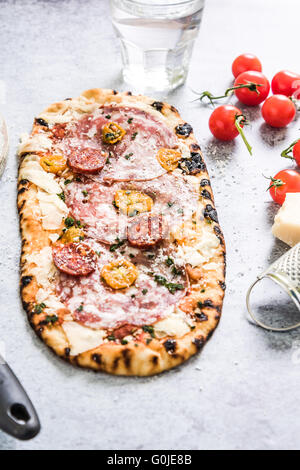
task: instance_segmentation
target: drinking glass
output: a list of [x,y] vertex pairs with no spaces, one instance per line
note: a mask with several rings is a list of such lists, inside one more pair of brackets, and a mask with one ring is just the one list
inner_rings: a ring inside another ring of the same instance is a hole
[[139,91],[168,91],[174,89],[183,83],[186,79],[193,47],[201,22],[205,0],[110,0],[112,19],[113,26],[121,42],[121,47],[123,63],[123,80]]

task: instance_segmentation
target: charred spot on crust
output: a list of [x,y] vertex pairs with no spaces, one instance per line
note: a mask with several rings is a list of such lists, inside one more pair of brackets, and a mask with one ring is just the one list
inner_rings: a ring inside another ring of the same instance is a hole
[[96,353],[92,355],[92,360],[98,364],[99,365],[101,365],[102,361],[101,360],[101,355]]
[[33,277],[34,276],[23,276],[21,279],[21,287],[23,288],[27,286],[32,281]]
[[152,361],[154,365],[157,365],[158,361],[158,356],[154,355],[151,357],[151,361]]
[[70,353],[71,351],[69,347],[67,347],[66,349],[65,347],[64,353],[65,351],[65,356],[68,357],[70,356]]
[[72,98],[66,98],[65,101],[69,101],[73,99]]
[[24,188],[20,188],[18,191],[18,195],[19,195],[27,191],[27,188],[23,187]]
[[21,179],[23,180],[20,180],[19,184],[21,185],[25,185],[30,182],[28,181],[30,180],[25,179]]
[[225,291],[226,289],[226,283],[223,281],[219,281],[219,286],[220,284],[221,289]]
[[214,226],[214,231],[216,235],[219,240],[221,245],[223,245],[224,244],[223,237],[221,229],[217,226]]
[[211,194],[208,190],[205,189],[201,191],[201,196],[205,198],[210,200],[212,199]]
[[160,112],[162,112],[162,111],[164,104],[163,102],[158,101],[154,101],[151,105],[153,108]]
[[193,143],[191,144],[190,145],[190,150],[193,151],[198,151],[200,150],[200,146],[198,144],[194,143]]
[[131,362],[130,351],[128,348],[122,350],[122,355],[124,359],[125,366],[129,369],[130,367]]
[[204,345],[204,341],[203,337],[197,337],[199,338],[195,338],[193,339],[193,343],[199,351],[200,350],[201,350]]
[[127,94],[128,96],[132,96],[132,92],[131,91],[127,91]]
[[170,108],[172,112],[177,113],[178,113],[178,112],[177,108],[172,105],[171,104]]
[[206,171],[206,166],[204,162],[200,153],[195,152],[191,152],[191,158],[187,159],[182,159],[179,164],[180,167],[185,173],[194,175],[202,171]]
[[118,94],[118,91],[116,90],[114,90],[112,91],[114,95]]
[[208,316],[202,312],[200,313],[196,313],[197,320],[200,322],[203,322],[208,320]]
[[35,118],[35,123],[41,126],[45,127],[49,127],[49,126],[48,122],[41,118]]
[[174,353],[177,345],[176,340],[168,339],[163,344],[165,348],[168,353]]
[[201,302],[201,307],[212,308],[214,308],[214,305],[212,301],[213,300],[207,299],[203,302]]
[[43,327],[40,327],[36,329],[36,332],[39,337],[41,337],[42,333],[43,333],[44,329]]
[[205,178],[201,180],[200,185],[201,187],[210,186],[210,181],[207,179]]
[[185,138],[189,137],[189,136],[193,131],[193,129],[191,125],[187,123],[186,123],[175,126],[175,130],[176,134],[180,136]]
[[218,218],[216,209],[210,204],[207,204],[204,210],[204,217],[207,218],[208,218],[217,223],[218,223]]

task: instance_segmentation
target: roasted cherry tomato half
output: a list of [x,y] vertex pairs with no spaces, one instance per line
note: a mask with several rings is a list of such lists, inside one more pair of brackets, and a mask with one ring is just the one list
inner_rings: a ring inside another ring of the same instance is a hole
[[269,187],[269,191],[272,198],[275,202],[281,205],[283,204],[287,193],[295,193],[300,192],[300,173],[294,170],[281,170],[272,178],[270,178],[271,182]]
[[232,72],[235,78],[236,78],[242,73],[248,71],[256,71],[261,72],[262,70],[262,65],[259,59],[255,55],[248,53],[247,53],[239,55],[233,62],[232,65]]
[[179,151],[171,149],[163,148],[161,148],[157,153],[156,157],[161,166],[169,172],[175,170],[178,166],[179,161],[182,159],[182,155]]
[[123,138],[126,133],[126,132],[121,126],[114,122],[110,122],[103,126],[102,131],[102,138],[104,143],[110,144],[114,144],[118,142]]
[[118,190],[115,195],[114,202],[116,207],[118,207],[122,212],[130,217],[132,217],[140,213],[147,212],[151,211],[154,203],[152,198],[146,194],[135,190]]
[[69,228],[64,230],[63,233],[61,237],[61,241],[64,243],[78,242],[84,239],[84,231],[81,229],[73,226]]
[[67,163],[67,159],[62,155],[58,155],[49,154],[42,156],[40,160],[40,164],[42,167],[46,172],[55,173],[55,174],[62,171],[66,168]]
[[241,85],[245,85],[251,83],[258,84],[256,92],[247,88],[239,88],[234,91],[237,98],[243,103],[250,106],[255,106],[263,102],[267,97],[269,93],[270,89],[270,85],[268,80],[265,75],[260,72],[254,71],[246,71],[239,75],[236,79],[234,83],[234,87]]
[[273,78],[271,84],[273,94],[281,94],[289,97],[293,96],[297,99],[300,99],[300,74],[296,74],[296,73],[284,70],[277,73]]
[[128,287],[134,283],[138,276],[138,271],[135,265],[124,259],[116,260],[104,266],[101,271],[101,276],[107,284],[109,286],[114,289],[122,289]]
[[233,140],[235,138],[239,135],[239,133],[236,127],[235,122],[236,116],[242,115],[242,112],[237,108],[231,105],[222,105],[215,109],[211,115],[209,121],[209,126],[210,130],[215,137],[220,140],[227,141]]
[[265,102],[262,107],[262,115],[264,119],[270,126],[278,128],[286,127],[294,118],[296,113],[296,108],[294,104],[287,96],[283,95],[271,95]]

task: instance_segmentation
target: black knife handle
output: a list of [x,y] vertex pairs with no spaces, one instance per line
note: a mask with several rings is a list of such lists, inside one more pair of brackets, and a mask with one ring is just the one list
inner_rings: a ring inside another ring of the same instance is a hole
[[0,356],[0,429],[1,429],[10,435],[21,440],[28,440],[36,436],[40,430],[40,423],[36,412],[27,394],[19,381],[10,368]]

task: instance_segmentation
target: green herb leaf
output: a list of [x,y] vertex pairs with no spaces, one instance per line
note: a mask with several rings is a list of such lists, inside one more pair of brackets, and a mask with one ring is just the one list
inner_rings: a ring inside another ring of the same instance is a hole
[[152,338],[155,338],[154,327],[150,325],[144,325],[142,328],[144,332],[146,332],[150,334]]
[[121,240],[117,238],[115,243],[110,246],[110,251],[113,252],[117,250],[120,246],[124,245],[125,241],[126,240]]
[[63,190],[62,192],[57,194],[58,197],[64,202],[65,202],[65,194]]
[[34,309],[34,313],[37,314],[41,314],[44,308],[46,308],[46,307],[45,303],[42,303],[35,305]]
[[70,227],[74,226],[75,222],[75,220],[71,217],[67,217],[64,222],[66,227],[70,228]]

